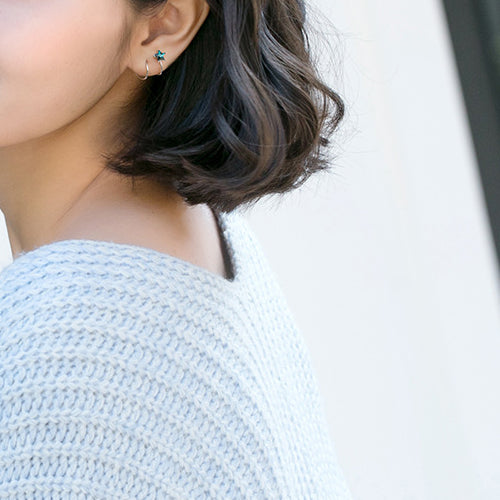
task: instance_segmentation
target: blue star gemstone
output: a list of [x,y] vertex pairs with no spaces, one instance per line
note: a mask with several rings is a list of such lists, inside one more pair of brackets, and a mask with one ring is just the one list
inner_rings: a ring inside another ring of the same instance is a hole
[[155,55],[154,53],[154,57],[158,60],[164,60],[164,58],[165,52],[163,52],[160,50],[159,49]]

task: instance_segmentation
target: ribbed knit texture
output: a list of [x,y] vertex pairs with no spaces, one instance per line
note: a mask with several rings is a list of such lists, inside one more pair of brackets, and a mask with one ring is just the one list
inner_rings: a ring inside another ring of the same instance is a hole
[[216,215],[235,275],[230,281],[201,267],[150,248],[107,241],[76,239],[53,242],[23,253],[0,272],[0,498],[192,499],[265,498],[352,500],[327,426],[324,404],[306,345],[258,241],[241,212]]

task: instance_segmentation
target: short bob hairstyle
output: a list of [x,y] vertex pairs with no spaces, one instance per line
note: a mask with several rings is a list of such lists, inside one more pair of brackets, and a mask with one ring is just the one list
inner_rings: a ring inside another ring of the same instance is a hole
[[[177,192],[190,205],[205,203],[214,210],[228,212],[239,206],[252,204],[265,195],[286,192],[301,185],[312,173],[328,168],[328,159],[322,152],[344,114],[343,100],[318,77],[311,56],[305,22],[306,11],[304,0],[207,0],[211,11],[187,48],[165,71],[161,77],[148,79],[133,103],[140,112],[138,127],[124,132],[125,146],[113,154],[104,154],[108,168],[130,177],[148,177]],[[129,0],[137,12],[150,13],[163,6],[167,0]]]

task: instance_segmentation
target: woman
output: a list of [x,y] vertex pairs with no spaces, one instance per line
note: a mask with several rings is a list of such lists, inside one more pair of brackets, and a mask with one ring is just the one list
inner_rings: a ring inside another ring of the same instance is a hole
[[14,260],[0,272],[0,498],[351,498],[327,430],[323,406],[307,349],[261,247],[239,210],[267,194],[288,192],[327,164],[320,152],[343,115],[342,99],[318,79],[308,54],[303,0],[74,0],[18,1],[0,0],[0,200]]

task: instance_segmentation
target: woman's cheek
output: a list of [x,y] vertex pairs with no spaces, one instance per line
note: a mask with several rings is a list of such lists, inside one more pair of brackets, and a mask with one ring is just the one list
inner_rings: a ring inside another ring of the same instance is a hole
[[[82,0],[73,2],[54,0],[13,3],[0,1],[0,147],[38,137],[56,130],[76,119],[90,109],[114,84],[119,76],[120,63],[116,57],[121,34],[125,21],[119,2],[103,2],[99,0]],[[30,17],[18,6],[32,9]]]
[[[29,140],[54,131],[76,119],[90,109],[114,83],[119,75],[112,72],[110,67],[113,63],[113,53],[103,48],[108,41],[107,37],[101,37],[102,43],[94,38],[75,38],[64,30],[55,30],[51,33],[37,33],[42,42],[37,44],[36,56],[30,57],[22,57],[11,60],[0,57],[0,146]],[[30,50],[26,43],[20,43],[23,54]]]

